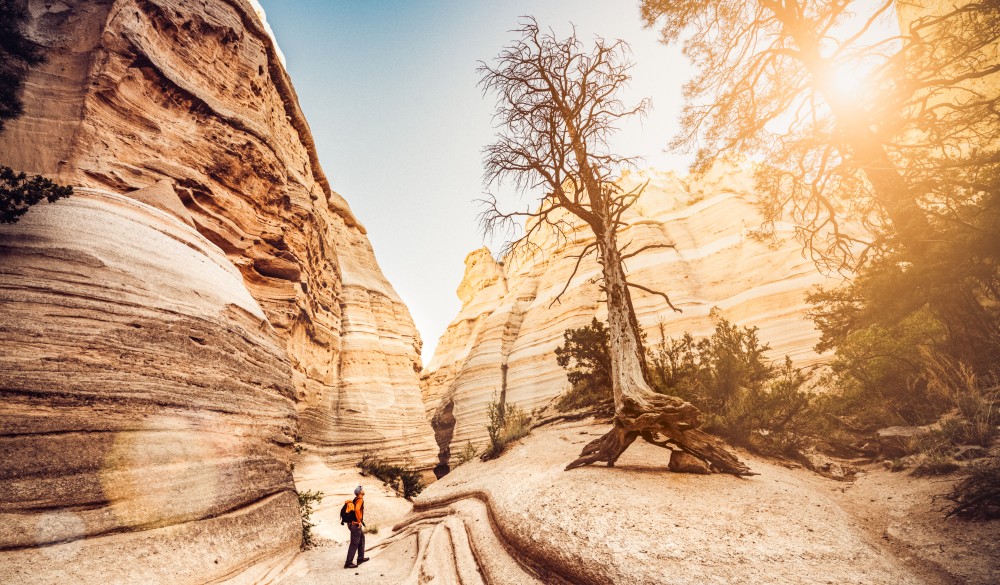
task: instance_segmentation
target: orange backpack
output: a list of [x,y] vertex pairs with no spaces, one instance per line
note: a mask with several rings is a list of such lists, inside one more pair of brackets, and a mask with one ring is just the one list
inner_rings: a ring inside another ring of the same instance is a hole
[[358,521],[353,501],[349,499],[350,500],[346,500],[340,512],[341,524],[349,523]]

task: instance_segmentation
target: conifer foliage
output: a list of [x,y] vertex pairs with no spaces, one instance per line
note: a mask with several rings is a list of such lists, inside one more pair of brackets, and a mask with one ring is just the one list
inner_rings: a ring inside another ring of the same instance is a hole
[[45,199],[50,202],[72,195],[73,189],[69,186],[63,186],[41,176],[28,177],[25,173],[18,173],[8,167],[0,166],[0,223],[15,223],[28,211],[29,207]]
[[[28,67],[43,62],[44,58],[38,48],[22,33],[27,14],[24,9],[11,0],[0,0],[0,133],[4,128],[4,123],[23,115],[21,92]],[[28,211],[29,207],[45,199],[52,202],[72,194],[72,187],[59,185],[41,176],[30,177],[5,166],[0,166],[0,223],[15,223]]]

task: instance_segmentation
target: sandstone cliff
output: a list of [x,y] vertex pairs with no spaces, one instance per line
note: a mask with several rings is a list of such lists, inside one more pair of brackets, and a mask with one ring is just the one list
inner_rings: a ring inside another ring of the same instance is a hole
[[193,583],[237,574],[249,582],[297,553],[299,533],[297,504],[288,458],[296,421],[290,364],[282,344],[235,269],[219,249],[175,217],[125,197],[96,191],[80,191],[68,200],[33,210],[20,223],[0,230],[0,345],[0,429],[0,526],[0,581],[7,583],[89,582],[99,575],[113,583],[168,582]]
[[[289,461],[296,433],[307,447],[333,464],[351,466],[366,449],[394,461],[430,468],[437,450],[421,402],[418,380],[420,340],[405,306],[380,272],[364,229],[322,173],[303,114],[273,44],[247,0],[30,0],[29,36],[45,50],[47,62],[29,73],[24,98],[26,113],[0,136],[0,163],[84,188],[70,200],[36,207],[15,227],[0,227],[0,470],[0,524],[15,529],[0,531],[0,582],[60,580],[51,570],[73,568],[72,576],[110,574],[118,581],[187,583],[226,578],[258,579],[297,548],[299,522]],[[193,568],[178,573],[181,558]]]
[[[773,358],[789,355],[799,366],[816,363],[819,359],[812,349],[819,335],[805,316],[804,294],[813,286],[827,281],[791,238],[791,226],[778,226],[778,239],[764,242],[752,236],[761,219],[752,203],[752,181],[748,173],[737,168],[721,167],[701,182],[692,183],[669,173],[642,173],[626,180],[652,180],[628,217],[630,226],[619,239],[632,250],[655,244],[671,244],[673,248],[651,248],[626,261],[631,281],[665,293],[683,313],[673,313],[662,298],[637,289],[632,291],[637,316],[651,343],[658,341],[661,322],[668,337],[690,332],[696,336],[709,334],[714,326],[708,314],[714,306],[731,322],[759,326],[761,339],[771,344]],[[543,405],[568,387],[564,371],[555,362],[554,352],[567,328],[586,326],[595,315],[603,319],[605,312],[597,282],[600,271],[593,254],[584,259],[574,276],[575,257],[593,237],[576,221],[572,233],[560,238],[551,232],[537,237],[525,251],[497,263],[486,248],[471,253],[466,259],[466,271],[457,292],[464,306],[442,337],[421,381],[425,399],[441,450],[441,464],[447,464],[451,451],[470,442],[482,444],[486,439],[486,406],[494,393],[529,410]],[[572,274],[566,293],[555,300]]]

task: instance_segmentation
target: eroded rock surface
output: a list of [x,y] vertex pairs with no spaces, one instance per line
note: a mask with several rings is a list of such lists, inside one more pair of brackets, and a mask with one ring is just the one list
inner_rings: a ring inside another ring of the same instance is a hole
[[[25,86],[25,114],[0,134],[0,163],[95,191],[31,210],[17,226],[2,226],[0,412],[4,453],[0,566],[58,579],[58,574],[38,571],[56,541],[81,550],[74,575],[117,575],[113,569],[141,555],[150,581],[180,583],[246,575],[250,582],[263,577],[297,546],[299,517],[288,463],[296,434],[310,451],[335,466],[352,466],[366,449],[394,462],[430,469],[438,452],[421,401],[418,378],[420,341],[408,311],[380,271],[364,229],[320,170],[308,127],[272,41],[246,0],[29,0],[28,36],[42,47],[48,60],[29,73]],[[211,263],[225,276],[207,282],[199,274]],[[74,515],[49,521],[44,513],[65,509]]]
[[[720,474],[704,475],[668,473],[664,451],[641,441],[628,450],[614,467],[592,466],[565,472],[564,465],[575,458],[583,444],[604,433],[607,426],[584,421],[540,427],[495,461],[467,463],[429,487],[414,501],[414,513],[396,525],[394,535],[371,550],[372,560],[355,571],[334,571],[294,583],[351,583],[363,578],[383,583],[454,582],[504,584],[552,583],[595,584],[616,583],[653,584],[756,583],[780,584],[825,583],[868,585],[991,583],[998,566],[995,555],[997,527],[943,519],[930,496],[948,488],[946,484],[874,471],[861,487],[825,479],[803,469],[791,469],[742,453],[760,475],[747,479]],[[913,524],[934,517],[937,524]],[[956,539],[963,530],[970,536]]]
[[223,253],[190,227],[155,208],[118,195],[80,190],[71,199],[33,209],[20,223],[0,229],[0,462],[0,583],[90,582],[98,577],[114,583],[199,583],[227,576],[250,582],[297,553],[300,532],[295,492],[288,460],[297,422],[290,366],[283,344]]
[[30,2],[30,36],[45,47],[48,61],[28,76],[25,115],[0,136],[0,160],[15,168],[48,174],[70,184],[129,194],[194,223],[198,231],[224,251],[288,349],[302,420],[302,438],[316,448],[353,458],[361,442],[389,458],[429,466],[434,447],[423,419],[417,376],[420,341],[406,307],[381,273],[364,230],[340,195],[332,191],[317,161],[312,139],[287,75],[249,3],[239,0],[198,1],[188,0]]
[[[698,336],[710,334],[714,326],[709,314],[714,307],[731,322],[760,328],[759,338],[771,345],[773,358],[789,355],[800,367],[819,361],[813,349],[819,334],[805,317],[805,293],[815,285],[834,283],[818,272],[791,236],[791,226],[777,225],[777,239],[763,241],[753,235],[762,220],[752,203],[752,181],[748,172],[733,167],[722,167],[699,184],[681,180],[671,173],[645,173],[627,180],[652,180],[626,219],[632,225],[619,236],[629,252],[653,245],[627,261],[629,281],[666,293],[683,314],[671,311],[662,297],[637,289],[631,290],[638,318],[652,345],[661,339],[660,324],[666,336],[678,337],[686,331]],[[441,450],[441,467],[469,441],[482,445],[486,439],[486,406],[495,394],[530,411],[568,389],[564,370],[556,364],[554,353],[566,329],[587,325],[595,315],[603,319],[606,313],[597,281],[601,270],[592,254],[584,258],[574,276],[576,257],[594,237],[576,220],[572,233],[559,237],[552,233],[541,233],[523,253],[497,263],[485,248],[468,255],[465,274],[457,292],[464,306],[447,329],[421,379],[424,396]]]

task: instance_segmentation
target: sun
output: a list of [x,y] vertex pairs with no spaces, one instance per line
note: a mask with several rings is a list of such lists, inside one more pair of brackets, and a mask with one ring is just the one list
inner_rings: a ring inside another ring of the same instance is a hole
[[869,74],[868,68],[861,66],[856,63],[842,63],[835,67],[832,73],[831,88],[841,99],[856,99],[862,96],[868,89]]

